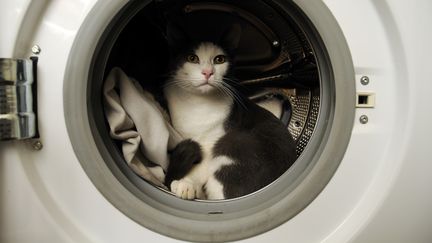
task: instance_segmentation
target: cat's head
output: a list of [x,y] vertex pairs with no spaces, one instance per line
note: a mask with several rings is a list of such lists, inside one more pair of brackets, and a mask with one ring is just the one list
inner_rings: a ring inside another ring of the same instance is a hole
[[172,75],[171,85],[175,85],[193,93],[201,93],[203,94],[216,91],[223,91],[227,85],[233,61],[233,54],[238,45],[241,31],[239,27],[234,25],[225,32],[219,40],[215,42],[203,41],[199,41],[188,39],[186,35],[172,30],[169,32],[168,39],[173,56],[171,61],[172,65],[171,75]]

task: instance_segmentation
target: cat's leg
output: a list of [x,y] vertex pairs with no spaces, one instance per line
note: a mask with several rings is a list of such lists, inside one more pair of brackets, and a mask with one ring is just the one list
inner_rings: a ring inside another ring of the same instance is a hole
[[205,186],[205,192],[208,200],[220,200],[225,199],[224,191],[224,187],[222,183],[215,178],[215,176],[210,176]]
[[[204,152],[204,159],[199,163],[195,165],[189,173],[180,180],[176,180],[171,183],[171,191],[181,198],[186,199],[192,199],[196,198],[201,199],[209,199],[216,200],[225,199],[223,182],[219,181],[214,174],[224,166],[232,165],[235,162],[227,156],[218,156],[212,159],[209,154]],[[205,194],[204,191],[204,187],[205,189]]]
[[178,180],[184,177],[191,171],[194,166],[202,161],[202,153],[200,145],[196,142],[190,139],[186,139],[179,143],[173,150],[170,155],[170,162],[168,166],[165,181],[166,185],[169,186],[173,180]]
[[203,152],[200,145],[196,142],[190,139],[187,139],[178,144],[172,152],[170,156],[170,162],[166,178],[166,184],[175,195],[181,198],[190,200],[197,198],[204,199],[205,197],[202,188],[203,185],[207,179],[207,172],[203,158]]
[[170,185],[171,192],[172,192],[182,199],[186,199],[191,200],[196,198],[201,199],[206,199],[205,195],[203,192],[203,186],[208,179],[207,167],[207,163],[205,161],[201,161],[200,163],[195,165],[189,173],[184,177],[178,180],[173,180]]
[[219,180],[216,175],[217,171],[218,173],[222,167],[227,166],[234,164],[234,162],[230,157],[226,156],[218,156],[209,161],[208,164],[209,176],[207,181],[205,185],[205,191],[207,198],[208,199],[213,200],[217,200],[226,199],[226,197],[224,191],[224,185],[223,181]]

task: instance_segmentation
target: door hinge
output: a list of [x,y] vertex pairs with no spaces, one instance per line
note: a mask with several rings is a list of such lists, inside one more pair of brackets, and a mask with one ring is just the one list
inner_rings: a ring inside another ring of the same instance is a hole
[[15,140],[39,137],[37,126],[36,108],[37,106],[36,92],[37,66],[37,57],[32,57],[29,59],[0,58],[0,140]]

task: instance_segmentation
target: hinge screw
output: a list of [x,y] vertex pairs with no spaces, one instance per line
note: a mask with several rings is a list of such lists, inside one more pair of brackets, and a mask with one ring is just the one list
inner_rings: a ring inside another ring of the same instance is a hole
[[362,85],[368,85],[370,81],[369,77],[365,76],[361,77],[360,81]]
[[33,149],[36,150],[42,150],[43,146],[42,142],[40,140],[36,140],[32,145]]
[[40,46],[36,45],[34,45],[31,49],[32,53],[37,55],[40,54],[41,50]]
[[368,116],[364,115],[363,115],[361,116],[360,116],[359,120],[361,124],[367,124],[369,119],[368,120]]

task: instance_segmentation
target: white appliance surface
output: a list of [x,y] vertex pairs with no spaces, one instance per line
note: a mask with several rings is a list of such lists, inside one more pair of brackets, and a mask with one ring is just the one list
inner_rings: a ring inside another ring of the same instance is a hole
[[[432,163],[431,134],[432,114],[430,110],[432,83],[432,69],[430,65],[432,34],[430,30],[432,2],[428,0],[407,1],[401,0],[364,1],[348,0],[324,0],[343,30],[350,48],[356,73],[357,91],[375,92],[377,105],[374,109],[358,108],[352,136],[344,158],[334,176],[319,196],[306,208],[291,220],[268,232],[243,241],[245,242],[432,242],[432,189]],[[41,1],[21,0],[7,1],[0,1],[0,57],[25,58],[31,56],[31,47],[36,44],[41,47],[38,68],[38,89],[39,127],[44,147],[39,151],[32,149],[31,142],[16,141],[0,142],[0,242],[104,242],[176,242],[176,240],[154,233],[131,220],[109,203],[92,184],[75,156],[68,138],[63,112],[63,77],[74,38],[80,26],[97,0],[67,0]],[[368,86],[361,85],[359,81],[364,74],[372,80]],[[358,119],[362,115],[369,116],[369,123],[361,124]]]

